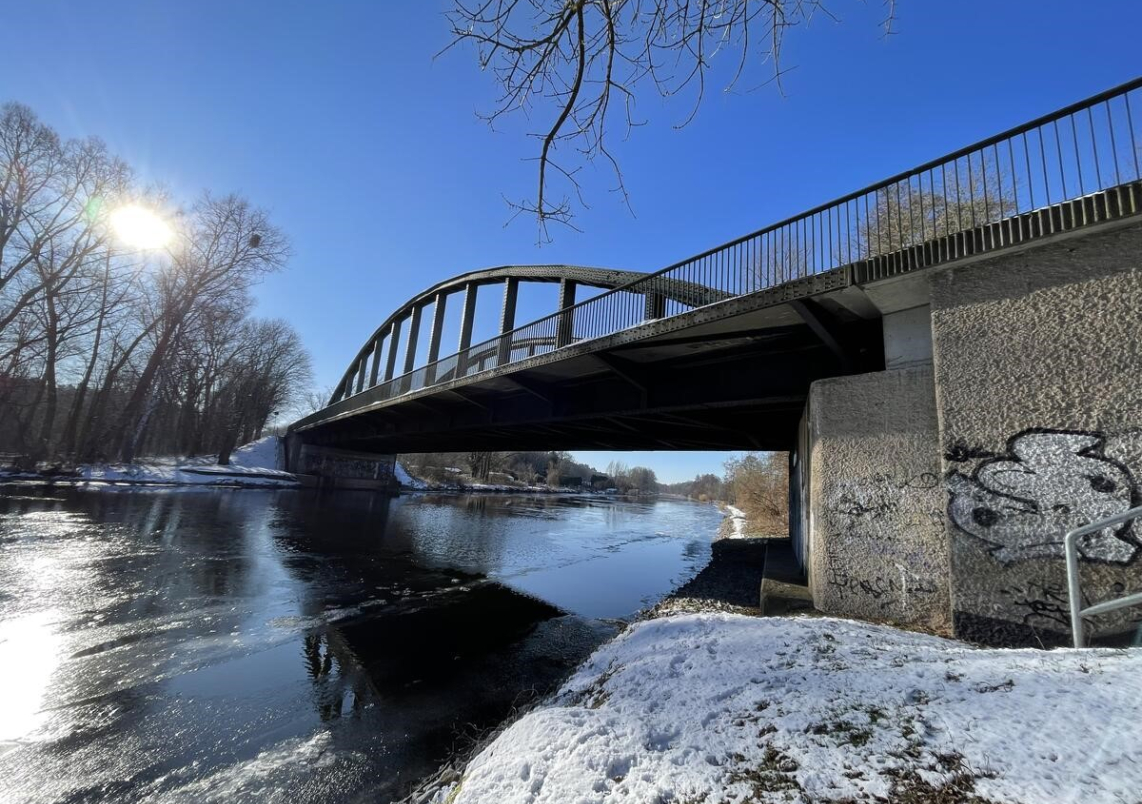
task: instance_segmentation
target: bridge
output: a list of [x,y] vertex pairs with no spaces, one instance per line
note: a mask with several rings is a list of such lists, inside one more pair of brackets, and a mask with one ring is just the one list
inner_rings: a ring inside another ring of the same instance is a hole
[[[375,454],[444,450],[543,449],[759,449],[791,452],[793,534],[820,609],[948,628],[985,641],[1037,640],[1057,627],[1049,614],[1062,563],[1061,527],[1140,501],[1134,478],[1142,475],[1142,404],[1138,321],[1142,315],[1141,79],[1137,79],[652,273],[560,265],[500,267],[465,274],[432,287],[396,309],[352,358],[327,407],[291,425],[291,461],[298,467],[301,450]],[[1126,529],[1094,538],[1086,547],[1097,589],[1136,578],[1140,540]],[[557,308],[543,318],[517,326],[516,303],[522,282],[559,283]],[[502,294],[499,334],[472,344],[474,306],[479,292]],[[445,316],[453,297],[459,298],[460,336],[455,353],[440,357]],[[1087,476],[1105,478],[1109,491],[1076,491]],[[417,366],[418,343],[427,326],[427,361]],[[576,302],[579,286],[603,289],[598,295]]]

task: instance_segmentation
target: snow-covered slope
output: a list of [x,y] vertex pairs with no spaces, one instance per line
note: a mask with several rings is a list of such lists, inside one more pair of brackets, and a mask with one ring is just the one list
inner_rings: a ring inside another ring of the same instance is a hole
[[555,703],[522,717],[469,764],[459,788],[439,792],[459,804],[609,802],[932,801],[1058,802],[1137,802],[1142,794],[1142,651],[987,650],[885,627],[826,618],[758,618],[703,613],[642,622],[602,649],[568,682]]
[[247,468],[276,469],[282,469],[282,460],[280,444],[280,439],[276,436],[268,436],[233,449],[231,456],[230,465]]
[[396,480],[402,487],[410,489],[428,489],[428,484],[421,480],[410,475],[402,464],[399,461],[395,463],[394,469]]
[[731,528],[725,538],[737,539],[746,538],[746,533],[745,528],[747,519],[745,513],[740,509],[728,504],[725,507],[725,513],[730,519]]
[[217,465],[215,456],[184,460],[162,459],[131,464],[98,464],[78,467],[80,477],[85,480],[102,482],[189,485],[293,486],[297,481],[293,475],[280,469],[280,440],[275,436],[269,436],[236,448],[232,453],[230,465],[224,466]]

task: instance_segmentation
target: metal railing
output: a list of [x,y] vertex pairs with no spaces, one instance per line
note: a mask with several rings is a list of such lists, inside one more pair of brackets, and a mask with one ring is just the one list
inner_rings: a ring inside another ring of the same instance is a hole
[[1142,517],[1142,507],[1136,507],[1118,515],[1100,520],[1068,532],[1064,539],[1068,584],[1069,605],[1074,646],[1080,648],[1086,645],[1084,619],[1129,607],[1142,605],[1142,592],[1135,593],[1106,601],[1084,608],[1082,604],[1078,541],[1083,537]]
[[[424,387],[494,369],[532,356],[696,309],[669,292],[680,283],[708,288],[725,300],[772,288],[785,283],[852,265],[856,281],[867,281],[973,254],[982,253],[1095,222],[1142,212],[1140,134],[1134,113],[1142,114],[1142,77],[725,244],[379,384],[345,382],[343,399],[370,390],[370,401],[383,400]],[[351,366],[346,378],[365,373],[364,358]]]

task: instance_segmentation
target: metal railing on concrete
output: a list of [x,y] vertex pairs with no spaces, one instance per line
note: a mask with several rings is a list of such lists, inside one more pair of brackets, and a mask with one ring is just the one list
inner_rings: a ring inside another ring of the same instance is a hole
[[[851,265],[856,281],[868,281],[970,255],[984,253],[1086,225],[1142,212],[1142,136],[1133,107],[1142,115],[1142,77],[1039,118],[675,264],[382,383],[347,383],[340,391],[345,399],[371,388],[370,401],[384,400],[415,390],[497,368],[530,357],[697,308],[670,291],[679,285],[706,287],[726,300]],[[364,377],[363,366],[350,366],[349,377],[356,370]]]
[[1080,538],[1142,517],[1142,507],[1136,507],[1115,516],[1103,519],[1073,530],[1067,533],[1064,540],[1068,581],[1069,604],[1074,646],[1080,648],[1086,646],[1084,619],[1129,607],[1142,605],[1142,592],[1135,593],[1095,604],[1084,608],[1082,599],[1078,545]]

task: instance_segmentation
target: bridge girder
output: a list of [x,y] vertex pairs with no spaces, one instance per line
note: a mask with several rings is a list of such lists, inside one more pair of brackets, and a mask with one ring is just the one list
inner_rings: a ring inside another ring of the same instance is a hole
[[[665,337],[580,353],[552,364],[500,374],[449,388],[429,389],[369,411],[323,425],[315,434],[326,444],[373,452],[410,452],[470,450],[629,449],[790,449],[813,380],[843,372],[836,354],[810,328],[790,313],[785,325],[762,331],[750,327],[704,336]],[[858,360],[853,370],[875,369],[882,359],[879,321],[851,318],[834,324]]]

